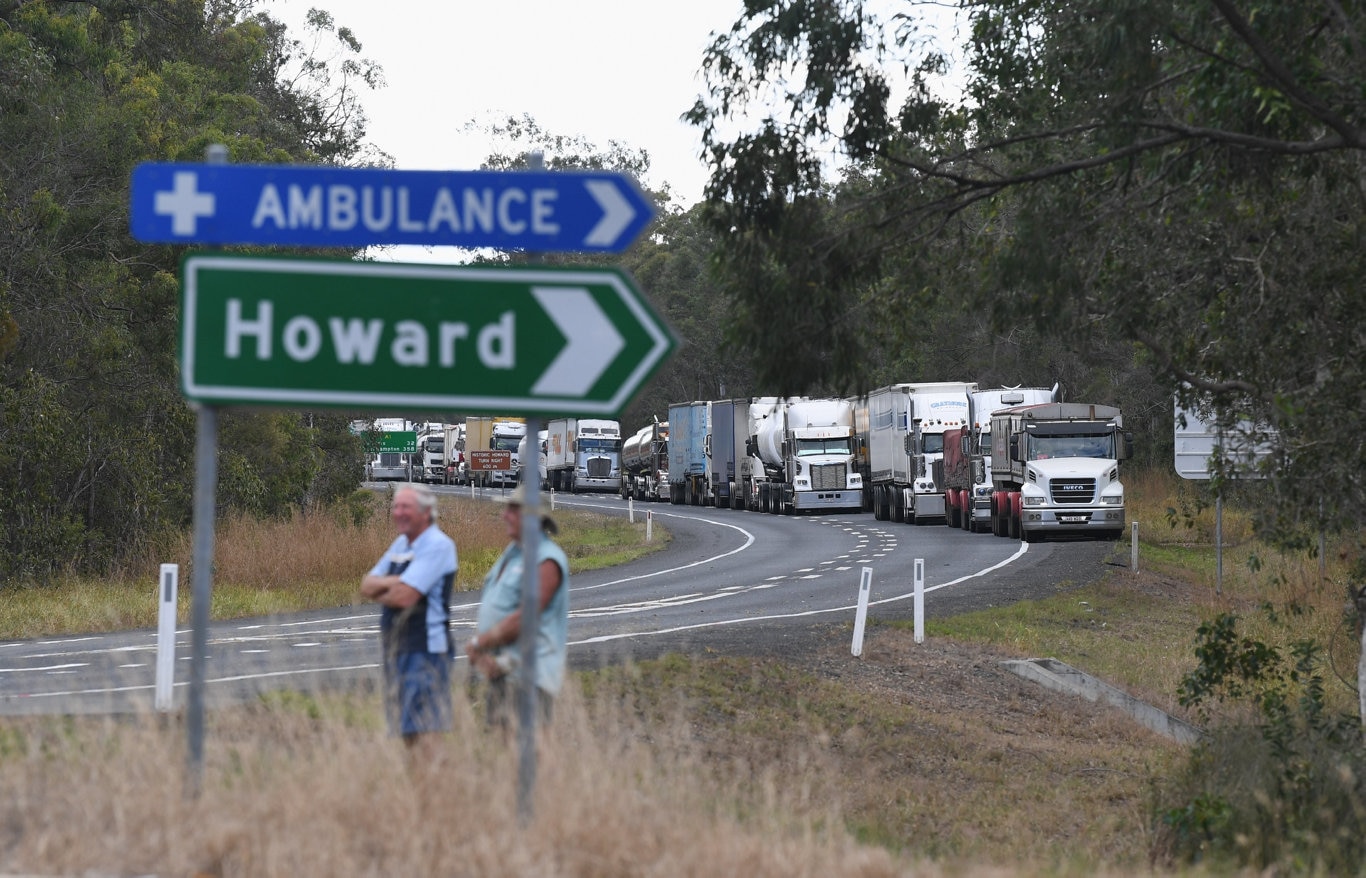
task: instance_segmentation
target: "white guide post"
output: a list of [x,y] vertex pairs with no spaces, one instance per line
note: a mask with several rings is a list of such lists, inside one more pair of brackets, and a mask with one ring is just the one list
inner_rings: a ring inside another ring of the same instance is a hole
[[924,631],[924,559],[918,558],[914,560],[914,596],[913,600],[914,626],[914,642],[923,643],[925,638]]
[[858,657],[862,655],[865,624],[870,595],[872,568],[863,566],[861,573],[858,599],[851,652],[853,656]]
[[179,564],[161,564],[158,588],[159,597],[154,706],[157,711],[166,712],[171,710],[173,701],[177,596]]

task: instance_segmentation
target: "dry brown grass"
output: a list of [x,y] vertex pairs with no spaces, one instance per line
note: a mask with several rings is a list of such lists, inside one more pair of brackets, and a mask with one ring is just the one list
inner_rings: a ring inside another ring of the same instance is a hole
[[[409,766],[400,745],[383,735],[372,699],[354,697],[221,712],[211,715],[204,787],[196,799],[184,796],[181,730],[144,717],[131,720],[32,720],[8,726],[0,762],[0,870],[49,874],[278,875],[629,876],[643,875],[884,876],[903,874],[886,851],[856,843],[842,830],[837,802],[797,802],[776,784],[755,795],[743,777],[723,781],[697,769],[697,750],[680,734],[666,757],[646,745],[651,732],[619,719],[591,719],[575,694],[562,698],[555,724],[539,756],[533,820],[523,831],[517,818],[515,752],[483,729],[473,710],[460,710],[455,733],[444,738],[438,769]],[[726,802],[745,802],[743,815]]]
[[1194,625],[1215,612],[1236,607],[1255,625],[1261,601],[1295,598],[1317,609],[1305,619],[1336,618],[1334,593],[1346,556],[1333,558],[1321,583],[1316,559],[1266,556],[1259,573],[1231,563],[1220,595],[1208,575],[1211,546],[1194,537],[1149,542],[1146,524],[1141,574],[1117,570],[1100,584],[1070,589],[1054,600],[990,611],[932,631],[928,642],[914,645],[911,631],[887,625],[870,628],[862,660],[848,656],[848,628],[813,633],[817,649],[769,658],[680,657],[573,676],[541,758],[532,826],[517,828],[515,755],[481,729],[476,711],[462,698],[440,772],[412,774],[399,744],[384,734],[375,697],[361,693],[332,697],[279,696],[253,708],[214,712],[208,719],[205,786],[197,800],[184,798],[184,730],[154,718],[6,720],[0,735],[0,872],[243,875],[422,874],[538,876],[888,875],[1063,876],[1172,874],[1177,870],[1152,862],[1157,792],[1185,752],[1102,705],[1046,692],[1003,671],[1001,658],[1052,654],[1173,710],[1174,683],[1190,665]]
[[[216,619],[240,618],[303,610],[347,606],[356,602],[359,580],[395,538],[385,494],[358,494],[370,513],[357,524],[352,506],[284,520],[261,520],[235,515],[216,523],[211,616]],[[132,562],[118,575],[99,580],[72,576],[38,585],[5,584],[0,609],[0,639],[15,639],[155,626],[160,563],[180,565],[178,620],[188,622],[191,609],[193,540],[188,532],[152,556]],[[645,525],[596,513],[559,510],[560,538],[576,569],[591,569],[631,559],[668,545],[669,532],[656,524],[651,544],[644,541]],[[500,507],[483,499],[447,495],[440,498],[439,525],[456,540],[460,564],[456,591],[476,591],[507,541]]]
[[[226,585],[267,590],[296,588],[313,583],[358,582],[360,574],[371,567],[395,537],[388,515],[388,497],[376,494],[368,501],[372,513],[365,522],[357,526],[340,511],[323,512],[283,522],[235,516],[222,520],[215,535],[215,580]],[[486,502],[450,496],[440,498],[438,525],[455,539],[462,555],[459,587],[476,589],[491,559],[481,564],[482,556],[495,555],[507,542],[497,508]],[[194,550],[190,534],[185,534],[174,550],[174,561],[188,571]]]

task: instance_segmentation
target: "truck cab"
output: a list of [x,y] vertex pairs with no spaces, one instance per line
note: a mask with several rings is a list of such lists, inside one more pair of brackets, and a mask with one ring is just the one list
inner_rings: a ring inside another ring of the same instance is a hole
[[439,429],[433,430],[419,437],[418,442],[417,462],[414,468],[414,479],[429,483],[441,483],[445,482],[446,462],[444,424]]
[[1124,489],[1119,477],[1119,463],[1129,457],[1133,437],[1123,430],[1122,416],[1117,408],[1102,405],[1054,403],[1005,409],[992,416],[993,464],[992,533],[1033,542],[1049,534],[1090,534],[1111,538],[1121,537],[1125,524]]

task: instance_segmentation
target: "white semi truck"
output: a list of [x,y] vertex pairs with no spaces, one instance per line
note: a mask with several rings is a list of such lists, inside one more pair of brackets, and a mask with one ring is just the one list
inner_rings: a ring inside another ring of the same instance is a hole
[[943,457],[945,432],[963,427],[969,420],[969,394],[977,391],[977,384],[969,382],[897,383],[874,390],[866,398],[868,428],[866,436],[868,479],[871,483],[870,503],[877,520],[903,521],[919,525],[946,517],[943,488],[935,482],[933,465]]
[[1078,533],[1114,538],[1122,535],[1125,525],[1124,489],[1119,477],[1119,463],[1129,457],[1133,437],[1124,431],[1121,410],[1111,406],[1075,403],[1051,403],[1002,409],[992,415],[992,466],[991,527],[994,534],[1033,542],[1049,534]]
[[621,488],[621,445],[620,424],[616,420],[559,418],[548,421],[545,448],[546,479],[551,490],[578,493],[582,491],[618,492]]
[[399,451],[394,447],[387,447],[402,437],[405,441],[415,435],[415,425],[403,419],[377,419],[371,425],[367,442],[374,443],[377,448],[367,458],[365,466],[365,477],[367,481],[413,481],[416,476],[414,460],[416,454],[410,450]]
[[623,442],[621,455],[622,467],[621,496],[625,499],[660,501],[669,500],[669,422],[656,421],[642,428]]
[[747,452],[762,464],[753,475],[745,505],[762,512],[791,513],[810,511],[857,510],[861,507],[862,479],[856,464],[853,404],[843,399],[803,399],[779,401],[767,415],[755,419],[755,400],[750,406],[754,432],[747,443]]
[[1057,401],[1058,387],[1056,383],[1052,388],[1014,386],[977,391],[969,394],[969,423],[944,433],[944,450],[942,459],[934,468],[936,482],[944,489],[946,524],[973,532],[990,530],[990,505],[992,491],[991,416],[995,411],[1012,406],[1044,404]]
[[465,454],[466,436],[466,425],[462,423],[445,425],[443,447],[445,457],[444,484],[465,484],[468,480],[468,472]]
[[445,436],[445,425],[439,424],[424,425],[426,432],[420,432],[417,438],[418,448],[413,473],[414,480],[429,483],[444,483],[446,467]]

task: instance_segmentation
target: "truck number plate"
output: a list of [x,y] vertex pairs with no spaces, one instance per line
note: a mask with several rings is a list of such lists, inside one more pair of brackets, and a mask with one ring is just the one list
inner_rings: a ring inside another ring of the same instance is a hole
[[1089,519],[1089,517],[1084,515],[1059,515],[1058,520],[1063,523],[1086,523]]

